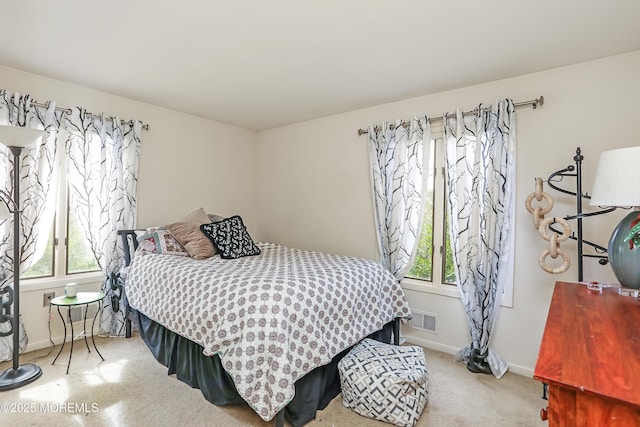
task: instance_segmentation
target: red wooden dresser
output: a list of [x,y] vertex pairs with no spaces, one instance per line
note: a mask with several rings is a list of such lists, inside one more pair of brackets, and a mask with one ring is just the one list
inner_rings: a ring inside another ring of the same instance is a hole
[[589,290],[585,285],[563,282],[556,282],[536,366],[534,372],[534,378],[548,385],[548,407],[541,411],[542,419],[548,418],[550,427],[640,426],[640,301],[633,297],[618,294],[618,288],[604,288],[601,292]]

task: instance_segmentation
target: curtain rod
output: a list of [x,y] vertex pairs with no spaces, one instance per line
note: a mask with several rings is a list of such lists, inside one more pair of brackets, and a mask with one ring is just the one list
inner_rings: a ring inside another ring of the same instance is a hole
[[[531,105],[535,110],[538,106],[542,106],[544,102],[544,97],[541,95],[540,97],[533,100],[525,101],[514,103],[514,107],[519,107]],[[461,114],[464,116],[479,113],[478,108],[469,111],[465,111]],[[358,129],[357,133],[360,136],[364,134],[368,134],[368,130],[364,129]],[[430,121],[442,120],[444,117],[439,116],[437,117],[429,118]],[[457,117],[455,113],[446,114],[446,118],[452,118]],[[406,127],[409,126],[409,122],[403,122],[402,126]],[[396,126],[391,124],[390,128],[392,129]],[[375,129],[376,131],[380,128],[376,127]],[[483,108],[484,111],[486,108]]]
[[[72,110],[69,108],[60,107],[56,106],[55,109],[70,114],[72,113]],[[32,105],[40,107],[47,107],[47,105],[46,104],[37,102],[32,100],[31,103]],[[127,124],[132,125],[134,121],[130,120],[128,121],[122,120],[121,120],[121,124]],[[142,127],[144,130],[149,131],[150,127],[149,124],[143,124]],[[98,117],[99,115],[92,113],[87,113],[90,115],[94,117]]]

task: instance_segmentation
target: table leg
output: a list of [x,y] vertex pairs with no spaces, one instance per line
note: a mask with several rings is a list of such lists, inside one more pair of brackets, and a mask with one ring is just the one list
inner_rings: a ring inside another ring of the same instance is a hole
[[66,323],[60,311],[60,307],[58,305],[57,310],[59,315],[62,321],[64,329],[64,335],[63,342],[59,351],[59,352],[55,358],[52,363],[53,366],[55,363],[62,351],[66,342],[67,331],[66,327]]
[[[83,331],[84,338],[87,349],[90,354],[90,349],[88,344],[86,330],[86,317],[88,309],[89,304],[85,304],[84,312]],[[93,335],[93,330],[92,333]]]
[[[70,354],[66,373],[68,374],[72,357],[74,341],[74,337],[75,337],[73,326],[73,322],[72,321],[70,322],[71,328],[71,343]],[[70,314],[71,308],[72,307],[68,307],[68,317],[71,318]]]
[[[100,300],[98,303],[98,310],[93,320],[91,330],[91,335],[92,341],[94,348],[102,360],[104,361],[104,359],[98,349],[95,343],[94,336],[94,327],[96,319],[98,318],[102,311],[102,303]],[[85,340],[86,338],[86,333],[85,334]],[[85,313],[86,315],[86,310]],[[85,331],[86,332],[86,328]]]

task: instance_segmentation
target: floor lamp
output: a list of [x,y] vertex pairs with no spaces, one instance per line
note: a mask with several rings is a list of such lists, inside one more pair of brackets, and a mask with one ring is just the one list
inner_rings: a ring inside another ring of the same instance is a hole
[[[9,149],[13,155],[13,176],[14,180],[13,199],[5,192],[0,190],[0,219],[8,219],[13,213],[14,236],[13,259],[14,263],[13,270],[13,289],[6,287],[2,290],[9,295],[6,305],[0,304],[0,322],[11,321],[11,330],[6,335],[13,334],[13,353],[12,358],[13,366],[0,374],[0,391],[10,390],[30,383],[42,375],[41,367],[31,364],[19,365],[19,355],[20,287],[20,227],[19,220],[20,208],[19,204],[20,156],[23,148],[35,142],[46,133],[42,131],[23,127],[0,125],[0,143]],[[10,305],[13,299],[13,315],[11,315]]]

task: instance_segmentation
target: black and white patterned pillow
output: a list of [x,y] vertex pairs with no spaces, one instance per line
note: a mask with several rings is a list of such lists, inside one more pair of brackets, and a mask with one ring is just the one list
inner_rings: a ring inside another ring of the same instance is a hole
[[201,231],[209,238],[220,254],[221,258],[228,259],[234,259],[246,256],[259,255],[261,250],[255,244],[248,233],[240,216],[236,215],[225,219],[208,224],[202,224],[200,227]]

